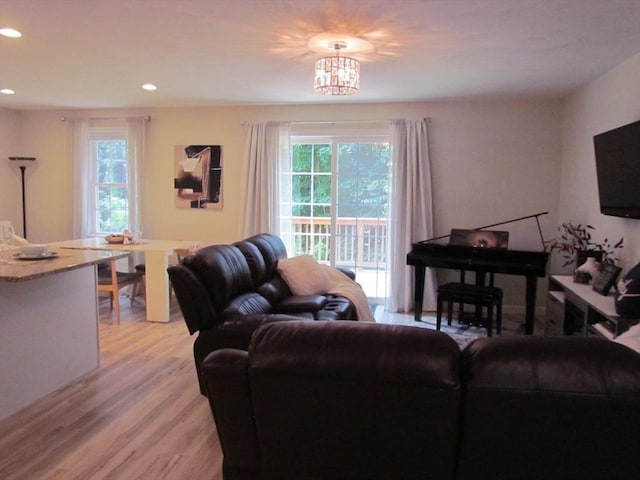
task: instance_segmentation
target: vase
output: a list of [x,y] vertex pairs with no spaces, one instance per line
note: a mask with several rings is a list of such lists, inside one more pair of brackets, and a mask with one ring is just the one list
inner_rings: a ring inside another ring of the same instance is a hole
[[595,258],[596,262],[602,262],[603,256],[603,252],[600,250],[576,250],[575,257],[575,265],[576,269],[578,268],[586,262],[588,258],[592,257]]
[[596,260],[596,256],[589,256],[576,270],[574,274],[574,281],[578,283],[589,283],[589,280],[595,279],[599,271],[599,264]]

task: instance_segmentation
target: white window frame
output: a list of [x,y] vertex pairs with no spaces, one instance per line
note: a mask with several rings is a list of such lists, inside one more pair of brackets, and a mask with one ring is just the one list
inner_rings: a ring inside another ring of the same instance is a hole
[[99,182],[98,175],[98,161],[96,144],[100,141],[113,141],[120,140],[125,142],[127,151],[126,157],[127,167],[127,183],[123,185],[126,187],[127,195],[127,213],[128,223],[126,228],[131,230],[130,180],[131,176],[129,172],[134,168],[131,161],[131,155],[128,154],[129,145],[127,135],[126,127],[90,127],[88,139],[89,143],[89,176],[91,183],[91,195],[88,196],[88,200],[91,204],[87,210],[89,217],[88,222],[90,236],[100,236],[112,233],[121,233],[111,231],[105,232],[99,231],[98,211],[99,213],[99,197],[98,193],[100,186],[107,185],[111,187],[124,184],[103,184]]

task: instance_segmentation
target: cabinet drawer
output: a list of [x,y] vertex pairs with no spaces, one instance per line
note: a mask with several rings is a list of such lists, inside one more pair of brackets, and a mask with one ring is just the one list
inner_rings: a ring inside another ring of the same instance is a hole
[[557,295],[557,292],[549,292],[547,299],[547,304],[545,328],[545,335],[550,336],[562,336],[564,329],[564,303],[562,297]]

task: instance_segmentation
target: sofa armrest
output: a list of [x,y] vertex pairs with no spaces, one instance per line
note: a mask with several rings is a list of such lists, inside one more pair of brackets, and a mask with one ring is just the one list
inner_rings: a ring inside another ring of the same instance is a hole
[[201,373],[205,383],[210,406],[214,419],[224,457],[223,464],[224,478],[258,479],[260,467],[259,449],[249,387],[248,368],[248,352],[231,349],[221,349],[213,352],[206,357],[201,366]]
[[274,307],[274,310],[279,313],[291,313],[314,312],[323,309],[328,301],[325,295],[292,295],[292,296],[285,298]]
[[170,280],[173,289],[184,319],[190,334],[210,328],[219,321],[210,298],[204,286],[192,271],[180,264],[169,266],[167,270]]
[[356,273],[352,270],[345,267],[336,267],[337,271],[338,270],[350,278],[350,279],[355,281],[356,277]]

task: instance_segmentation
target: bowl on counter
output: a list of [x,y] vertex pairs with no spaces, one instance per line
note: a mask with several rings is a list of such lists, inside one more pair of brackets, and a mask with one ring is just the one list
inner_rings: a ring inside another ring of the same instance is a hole
[[108,243],[113,244],[121,244],[124,242],[124,238],[125,238],[123,234],[110,234],[105,237],[105,239]]
[[27,257],[35,257],[42,256],[48,253],[49,245],[39,244],[31,244],[20,247],[21,254]]

